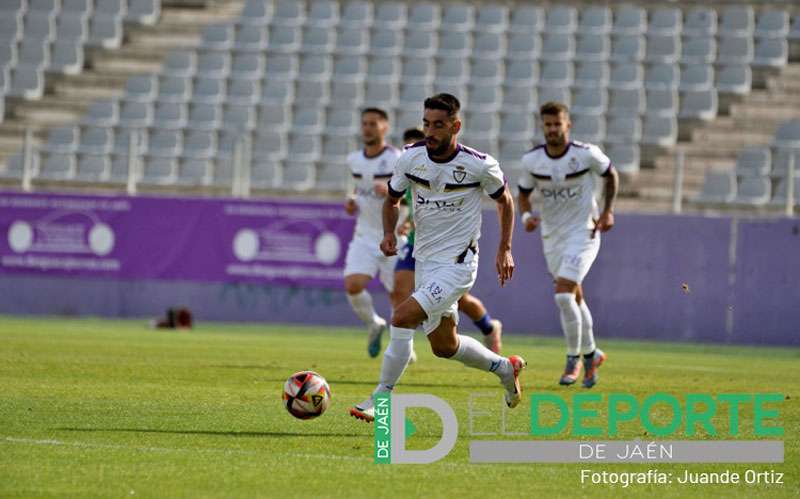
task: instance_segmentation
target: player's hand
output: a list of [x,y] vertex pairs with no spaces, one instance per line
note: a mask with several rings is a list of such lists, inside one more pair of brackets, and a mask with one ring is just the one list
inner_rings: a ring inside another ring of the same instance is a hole
[[394,233],[389,233],[384,235],[384,237],[380,244],[380,248],[382,252],[385,256],[393,256],[397,254],[397,241],[396,237]]
[[374,191],[377,196],[384,197],[388,194],[388,183],[383,181],[374,181]]
[[496,259],[496,268],[498,275],[499,286],[503,287],[507,281],[511,280],[513,276],[514,266],[514,262],[512,254],[510,250],[502,249],[498,251]]
[[357,212],[358,208],[358,206],[354,198],[348,198],[345,202],[344,207],[347,214],[352,216],[353,215]]
[[532,216],[524,223],[524,228],[526,232],[533,232],[537,229],[540,224],[540,217],[536,216]]
[[609,211],[604,211],[600,216],[595,222],[595,226],[591,234],[591,238],[593,239],[598,231],[602,233],[607,232],[613,228],[615,222],[613,213]]
[[400,226],[397,231],[398,235],[405,236],[409,234],[412,229],[412,224],[410,221],[406,221],[401,225]]

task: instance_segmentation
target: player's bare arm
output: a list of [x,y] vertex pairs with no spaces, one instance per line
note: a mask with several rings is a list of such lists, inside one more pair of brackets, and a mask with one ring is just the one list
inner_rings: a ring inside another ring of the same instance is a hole
[[526,232],[532,232],[536,230],[540,223],[540,218],[532,214],[533,206],[530,197],[530,193],[520,192],[518,198],[521,215],[521,221]]
[[614,206],[619,187],[619,176],[617,170],[610,166],[604,177],[604,208],[597,221],[594,229],[592,233],[592,238],[598,230],[603,233],[612,229],[614,225]]
[[514,268],[514,262],[511,250],[512,246],[512,237],[514,222],[514,204],[513,199],[508,189],[504,189],[503,194],[496,199],[498,215],[500,224],[500,241],[496,259],[496,268],[500,286],[504,286],[505,282],[512,279]]
[[384,237],[379,247],[385,256],[392,256],[397,254],[397,241],[395,231],[399,217],[399,206],[401,197],[394,197],[390,192],[385,198],[382,211],[384,233]]

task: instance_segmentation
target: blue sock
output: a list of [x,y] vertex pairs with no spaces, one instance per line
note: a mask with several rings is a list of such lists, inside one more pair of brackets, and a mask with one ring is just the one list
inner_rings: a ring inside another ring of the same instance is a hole
[[489,316],[488,311],[482,318],[477,321],[474,321],[474,323],[481,331],[484,335],[488,335],[493,331],[493,327],[491,323],[490,324],[491,319],[490,314]]

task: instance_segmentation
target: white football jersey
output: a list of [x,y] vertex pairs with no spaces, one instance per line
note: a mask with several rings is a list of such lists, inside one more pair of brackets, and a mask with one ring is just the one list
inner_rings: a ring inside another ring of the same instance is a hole
[[595,175],[605,175],[611,168],[611,161],[596,145],[574,141],[568,144],[566,151],[558,157],[550,157],[544,145],[539,145],[522,157],[522,174],[519,181],[519,188],[522,193],[530,193],[538,189],[541,199],[541,225],[542,237],[564,237],[581,230],[594,229],[594,221],[598,216],[598,206],[594,195]]
[[480,236],[481,216],[481,196],[483,191],[495,199],[504,193],[505,179],[497,161],[491,156],[459,144],[453,156],[445,161],[435,161],[429,157],[424,140],[408,146],[397,162],[389,184],[391,196],[400,197],[410,186],[414,202],[413,214],[415,229],[414,257],[421,261],[455,262],[464,259],[470,247],[477,253],[477,242]]
[[388,144],[379,155],[372,157],[366,157],[364,150],[355,151],[349,154],[346,160],[351,172],[355,186],[354,190],[359,210],[354,233],[356,237],[367,237],[379,244],[383,237],[382,218],[382,210],[384,198],[375,194],[375,182],[385,182],[391,178],[395,163],[402,151]]

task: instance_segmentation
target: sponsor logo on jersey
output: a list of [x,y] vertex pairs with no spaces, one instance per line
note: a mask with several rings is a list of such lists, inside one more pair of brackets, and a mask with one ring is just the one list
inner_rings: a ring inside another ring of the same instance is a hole
[[551,188],[542,188],[541,191],[543,198],[557,201],[561,200],[568,201],[581,195],[582,191],[582,186],[571,186],[573,187]]

